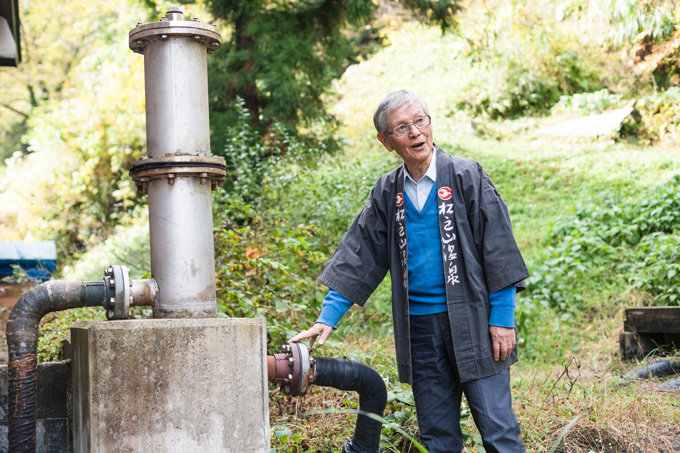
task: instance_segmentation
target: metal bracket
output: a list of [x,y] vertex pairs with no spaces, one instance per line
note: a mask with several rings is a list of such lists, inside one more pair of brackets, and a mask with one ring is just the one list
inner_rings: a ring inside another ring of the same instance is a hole
[[112,265],[105,271],[104,282],[106,290],[106,294],[104,302],[104,307],[106,311],[106,316],[107,320],[126,319],[130,318],[130,307],[132,303],[131,286],[131,282],[129,276],[129,270],[126,266],[116,265]]

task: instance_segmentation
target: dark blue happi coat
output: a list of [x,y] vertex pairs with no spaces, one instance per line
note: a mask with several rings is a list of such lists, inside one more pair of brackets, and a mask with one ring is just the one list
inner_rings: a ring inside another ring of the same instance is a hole
[[[516,348],[505,361],[494,361],[488,322],[490,313],[489,294],[510,285],[522,290],[529,274],[513,235],[507,208],[487,174],[477,162],[448,155],[435,145],[437,173],[437,197],[448,310],[458,370],[462,382],[490,376],[506,369],[517,361]],[[407,252],[404,193],[404,165],[383,176],[377,182],[364,206],[319,277],[319,281],[361,307],[390,270],[392,279],[392,307],[399,380],[410,384],[412,379],[409,327]]]

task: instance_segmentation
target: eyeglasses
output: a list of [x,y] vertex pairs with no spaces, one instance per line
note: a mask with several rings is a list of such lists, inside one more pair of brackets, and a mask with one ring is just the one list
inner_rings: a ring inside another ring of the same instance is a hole
[[428,114],[424,116],[416,117],[412,123],[401,124],[396,127],[390,132],[387,133],[387,135],[395,135],[395,137],[401,137],[409,134],[411,130],[411,126],[415,126],[418,130],[425,128],[431,124],[431,118]]

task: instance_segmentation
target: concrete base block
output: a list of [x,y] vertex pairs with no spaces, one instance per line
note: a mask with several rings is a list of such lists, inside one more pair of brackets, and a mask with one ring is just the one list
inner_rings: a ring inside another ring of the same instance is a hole
[[269,452],[268,391],[266,357],[266,326],[262,319],[205,319],[158,319],[75,323],[71,330],[73,350],[72,367],[73,372],[74,452],[139,452],[143,451],[184,452]]

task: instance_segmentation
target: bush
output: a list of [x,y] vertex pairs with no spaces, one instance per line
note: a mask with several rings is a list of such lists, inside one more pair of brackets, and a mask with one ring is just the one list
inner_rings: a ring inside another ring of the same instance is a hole
[[467,110],[476,115],[486,116],[492,119],[508,118],[509,119],[516,118],[529,113],[539,113],[546,110],[556,101],[559,96],[557,84],[544,74],[532,68],[527,68],[513,62],[506,67],[498,68],[488,80],[482,80],[478,83],[473,83],[470,87],[465,99],[458,103],[457,108],[461,110]]
[[617,94],[610,93],[608,89],[604,89],[599,91],[591,93],[578,93],[571,95],[566,95],[560,96],[559,102],[551,108],[551,113],[576,112],[598,113],[617,105],[621,102],[622,96]]
[[655,298],[656,305],[662,306],[675,305],[680,305],[680,235],[676,234],[671,235],[655,232],[644,238],[639,244],[639,259],[632,268],[631,287],[652,294]]
[[[564,328],[545,321],[557,317],[561,323],[580,322],[593,303],[583,299],[583,294],[599,293],[603,300],[619,298],[622,292],[643,292],[649,294],[656,305],[680,305],[680,251],[680,174],[667,182],[652,188],[634,199],[622,200],[606,193],[576,206],[573,214],[559,218],[553,226],[543,252],[533,261],[528,263],[531,274],[526,293],[520,293],[517,315],[517,322],[520,338],[536,335],[533,331],[537,326],[550,329]],[[535,352],[536,346],[529,344],[529,353]]]
[[583,26],[581,8],[560,6],[559,14],[538,2],[527,1],[511,4],[500,2],[480,8],[469,8],[458,32],[464,37],[469,47],[468,59],[473,61],[471,74],[461,80],[462,84],[467,84],[456,104],[458,109],[470,111],[475,115],[494,119],[514,119],[526,115],[544,115],[564,95],[598,90],[608,85],[604,69],[608,64],[608,57],[591,36],[574,31]]
[[105,320],[105,311],[98,308],[77,308],[47,315],[42,322],[38,343],[37,352],[38,362],[45,362],[63,360],[63,343],[73,324],[78,321]]
[[677,125],[680,121],[680,88],[674,87],[663,92],[643,97],[636,103],[636,111],[623,122],[619,133],[620,137],[634,140],[644,143],[653,143],[660,142],[670,144],[680,144],[680,130]]
[[531,296],[561,310],[566,310],[575,304],[577,309],[581,309],[579,297],[579,280],[590,281],[608,269],[613,272],[625,270],[624,278],[633,282],[632,288],[647,291],[661,303],[678,303],[675,298],[670,298],[671,292],[680,293],[680,280],[676,278],[674,261],[677,257],[677,234],[680,230],[680,175],[677,175],[668,182],[653,188],[636,199],[623,201],[604,194],[577,207],[574,214],[560,218],[555,223],[550,234],[546,252],[532,269],[530,284]]
[[237,125],[225,129],[226,143],[224,149],[214,151],[215,155],[224,156],[228,170],[224,190],[215,197],[216,204],[215,208],[219,209],[230,203],[245,204],[263,204],[264,200],[274,200],[280,198],[300,169],[314,168],[319,158],[325,154],[326,150],[322,144],[314,142],[312,146],[308,146],[287,132],[282,126],[275,124],[269,132],[264,136],[250,125],[250,113],[242,103],[237,107],[238,117]]

